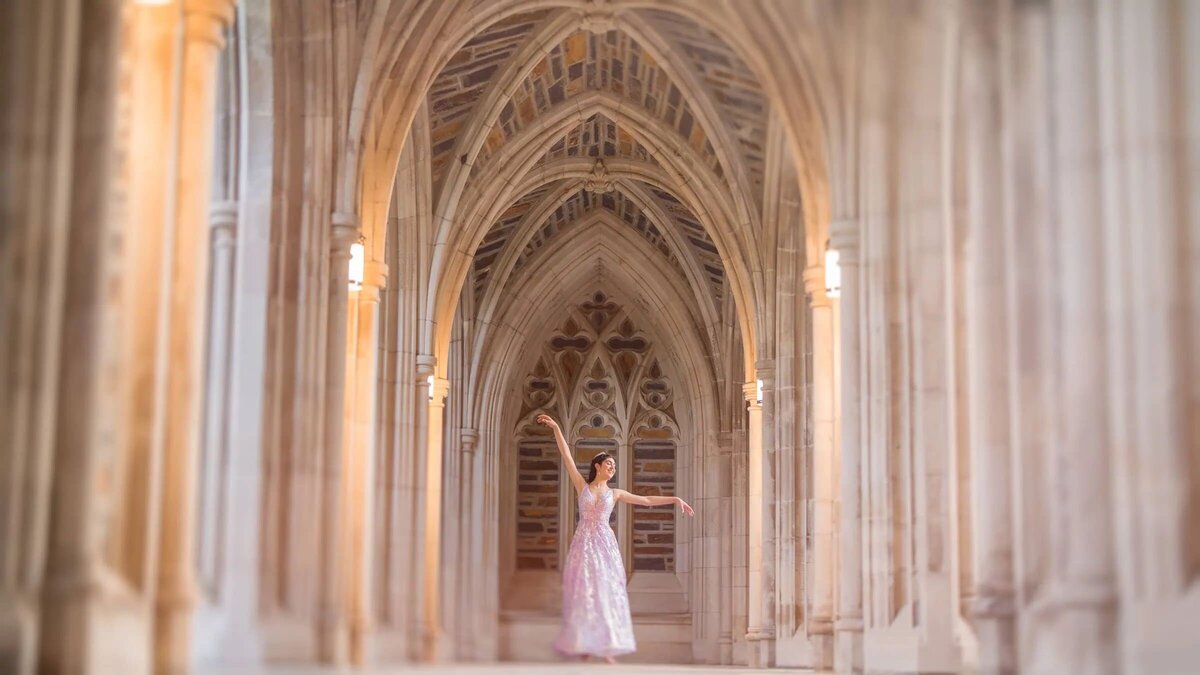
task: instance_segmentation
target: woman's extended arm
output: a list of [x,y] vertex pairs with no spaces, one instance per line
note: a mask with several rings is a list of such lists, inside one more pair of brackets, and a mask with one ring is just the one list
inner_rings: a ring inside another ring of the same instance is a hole
[[560,427],[554,419],[544,414],[536,418],[537,422],[550,428],[555,436],[555,440],[565,467],[577,492],[582,492],[586,483],[575,464],[572,454]]
[[683,513],[690,516],[695,515],[692,507],[679,497],[667,496],[646,496],[638,495],[619,489],[614,489],[614,497],[619,501],[642,506],[678,505]]

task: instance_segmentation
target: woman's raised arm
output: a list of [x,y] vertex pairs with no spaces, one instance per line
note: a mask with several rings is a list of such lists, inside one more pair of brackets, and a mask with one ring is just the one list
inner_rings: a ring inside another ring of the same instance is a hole
[[536,421],[550,428],[555,436],[555,440],[565,467],[577,492],[582,492],[586,484],[576,465],[572,454],[561,429],[556,421],[548,415],[543,414],[536,417]]
[[689,516],[695,515],[692,507],[679,497],[669,496],[644,496],[638,495],[619,489],[613,489],[614,496],[617,501],[643,506],[677,505],[683,513]]

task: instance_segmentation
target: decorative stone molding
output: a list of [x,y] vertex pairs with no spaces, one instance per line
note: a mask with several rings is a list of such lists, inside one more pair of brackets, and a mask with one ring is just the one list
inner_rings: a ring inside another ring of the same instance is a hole
[[473,455],[477,449],[479,438],[479,434],[477,430],[470,428],[462,428],[460,431],[460,437],[462,452],[467,455]]
[[237,229],[238,203],[234,201],[224,201],[214,204],[210,209],[209,224],[213,239],[212,241],[214,248],[229,248],[234,245]]
[[430,391],[430,400],[429,402],[431,407],[435,406],[440,407],[444,406],[449,390],[449,380],[445,378],[435,377],[432,383]]
[[593,165],[591,175],[585,180],[584,187],[585,191],[595,194],[604,194],[612,192],[615,186],[613,178],[610,176],[603,159],[597,158]]
[[436,357],[428,354],[420,354],[416,356],[416,368],[418,380],[418,384],[427,384],[428,377],[435,374],[436,364]]
[[757,380],[743,383],[742,389],[744,398],[752,407],[757,408],[761,407],[761,402],[758,398],[758,385]]
[[839,264],[843,267],[858,263],[859,235],[859,221],[855,218],[845,218],[832,221],[829,228],[830,246],[839,252]]
[[825,270],[824,265],[816,265],[808,267],[804,271],[803,276],[805,291],[811,295],[813,307],[828,307],[831,301],[826,293],[825,282]]
[[380,290],[387,287],[389,269],[387,265],[381,262],[369,260],[364,263],[363,290],[370,289]]
[[350,252],[350,246],[358,240],[359,233],[357,217],[353,213],[333,212],[331,216],[331,249],[335,252],[343,252],[348,256]]
[[611,0],[592,0],[586,4],[578,24],[580,29],[594,34],[601,35],[618,28],[618,22],[614,4]]

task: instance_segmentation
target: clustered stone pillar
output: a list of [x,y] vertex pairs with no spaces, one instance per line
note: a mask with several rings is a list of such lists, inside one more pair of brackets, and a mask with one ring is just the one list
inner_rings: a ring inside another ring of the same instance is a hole
[[191,616],[195,601],[195,514],[206,332],[204,324],[208,275],[208,216],[213,145],[212,113],[215,103],[217,66],[225,29],[234,18],[234,0],[189,0],[184,3],[184,41],[181,80],[178,163],[176,167],[177,187],[175,217],[168,227],[165,290],[168,301],[166,362],[172,365],[162,374],[166,379],[163,406],[161,541],[158,582],[155,598],[154,649],[156,668],[161,673],[186,672],[190,653]]
[[460,647],[460,655],[468,659],[477,658],[475,633],[477,629],[477,615],[482,612],[479,600],[484,594],[484,576],[477,567],[482,559],[481,539],[484,534],[479,526],[483,516],[476,467],[479,434],[475,429],[463,428],[460,432],[461,455],[460,468],[461,500],[459,506],[461,519],[465,524],[458,529],[459,539],[457,569],[460,584],[455,595],[456,599],[458,622],[456,639]]
[[214,205],[210,216],[211,248],[208,313],[208,352],[207,356],[204,409],[203,449],[201,501],[203,508],[198,520],[198,546],[202,554],[198,565],[202,576],[216,577],[219,563],[214,553],[220,550],[217,540],[221,530],[219,514],[227,444],[230,347],[233,295],[233,269],[237,235],[237,202],[222,202]]
[[764,595],[773,580],[765,564],[767,552],[764,547],[768,528],[765,499],[768,464],[764,455],[763,432],[763,406],[759,396],[757,380],[743,384],[743,393],[748,405],[747,434],[747,446],[748,464],[747,470],[748,526],[747,538],[748,566],[748,621],[746,638],[749,643],[750,664],[755,667],[768,667],[769,645],[772,636],[764,614]]
[[1011,480],[1012,450],[1009,432],[1010,418],[1008,336],[1017,332],[1011,329],[1006,271],[1009,264],[1003,216],[1002,192],[995,188],[1002,183],[1001,112],[995,104],[999,97],[998,23],[995,9],[985,2],[966,10],[963,35],[965,153],[967,212],[965,324],[970,463],[972,571],[975,593],[969,609],[979,643],[979,673],[991,674],[1016,672],[1015,647]]
[[350,531],[348,538],[350,558],[347,571],[350,661],[362,665],[369,652],[373,590],[371,570],[371,553],[374,547],[373,532],[374,493],[376,470],[375,435],[379,318],[380,297],[387,280],[387,265],[376,261],[369,261],[364,264],[362,287],[352,294],[353,318],[347,325],[355,345],[347,354],[353,375],[353,387],[348,389],[346,400],[346,418],[351,426],[345,456],[347,509],[350,521]]
[[346,555],[342,528],[347,526],[343,492],[345,439],[344,428],[346,381],[347,312],[349,291],[348,268],[352,245],[358,238],[357,221],[353,214],[333,213],[331,223],[330,246],[330,263],[327,291],[328,312],[327,319],[324,447],[321,457],[321,538],[327,544],[320,547],[320,583],[317,649],[320,660],[326,663],[344,664],[349,658],[349,636],[345,606],[344,570]]
[[834,667],[840,673],[862,670],[863,599],[862,588],[862,498],[861,485],[862,471],[861,396],[864,390],[860,385],[860,289],[857,220],[841,220],[831,224],[831,246],[838,251],[841,274],[840,304],[840,367],[841,411],[839,443],[840,458],[838,506],[838,540],[837,609],[834,628],[835,632]]
[[442,493],[442,464],[445,402],[449,387],[449,380],[435,376],[428,393],[427,443],[425,447],[426,461],[424,478],[425,512],[425,529],[422,543],[425,591],[423,609],[423,659],[434,663],[441,659],[443,634],[440,612],[440,580]]
[[834,613],[835,579],[834,575],[836,486],[835,407],[834,337],[833,306],[825,287],[825,266],[819,265],[805,269],[803,278],[811,306],[812,366],[812,428],[811,494],[806,496],[811,502],[811,519],[808,524],[811,540],[810,568],[807,587],[808,625],[814,651],[813,666],[824,668],[832,665],[832,640]]

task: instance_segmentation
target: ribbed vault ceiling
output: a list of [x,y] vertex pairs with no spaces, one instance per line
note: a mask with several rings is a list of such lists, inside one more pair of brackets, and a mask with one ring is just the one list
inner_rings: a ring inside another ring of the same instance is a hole
[[[428,93],[434,191],[444,197],[500,177],[509,185],[521,184],[526,175],[542,172],[549,178],[526,193],[517,195],[488,229],[475,250],[470,284],[478,302],[488,295],[489,285],[502,285],[532,259],[554,249],[557,238],[577,225],[595,222],[594,214],[607,211],[642,237],[663,260],[662,273],[682,276],[697,294],[706,294],[718,308],[726,291],[726,273],[716,244],[689,202],[669,183],[652,185],[629,176],[609,177],[605,166],[617,160],[663,169],[658,153],[686,154],[689,169],[705,172],[727,190],[723,201],[748,205],[758,218],[762,203],[767,107],[762,89],[746,64],[717,35],[680,15],[658,10],[626,10],[597,24],[573,9],[547,9],[506,17],[476,35],[451,58]],[[545,146],[532,166],[509,161],[533,128],[551,128],[543,119],[570,107],[578,97],[597,91],[619,102],[621,122],[601,112],[580,111],[576,124],[553,128],[568,129]],[[591,178],[553,174],[568,159],[594,160]]]

